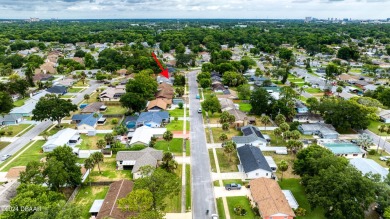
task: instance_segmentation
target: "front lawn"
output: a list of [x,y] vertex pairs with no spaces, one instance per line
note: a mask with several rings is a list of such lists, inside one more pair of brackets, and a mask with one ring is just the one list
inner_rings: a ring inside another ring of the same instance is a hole
[[0,150],[1,150],[11,143],[12,142],[0,142]]
[[74,98],[74,95],[70,95],[68,93],[67,95],[63,95],[62,94],[61,99],[67,99]]
[[303,90],[307,91],[305,92],[312,93],[321,93],[322,91],[318,88],[307,88]]
[[280,186],[283,190],[291,190],[300,207],[306,209],[306,215],[304,216],[299,216],[295,218],[299,219],[325,219],[324,210],[320,208],[312,209],[311,208],[304,191],[304,187],[300,184],[300,179],[283,179],[283,181],[278,181],[278,182]]
[[[172,131],[183,131],[183,129],[184,121],[182,120],[172,121],[171,119],[171,122],[166,125],[165,128],[167,128],[167,130]],[[186,131],[189,131],[190,129],[190,125],[189,121],[186,121]]]
[[251,104],[249,103],[239,103],[239,110],[243,111],[244,112],[250,112],[250,111],[252,108]]
[[211,168],[211,172],[215,172],[217,171],[216,166],[216,165],[213,153],[213,149],[208,149],[210,161]]
[[25,101],[29,99],[29,97],[26,97],[22,99],[18,99],[17,101],[13,102],[13,104],[15,107],[19,107],[24,105]]
[[104,141],[104,134],[96,134],[96,136],[89,136],[82,134],[81,137],[82,141],[80,145],[77,145],[78,148],[82,150],[94,150],[98,149],[96,145],[96,142],[97,144],[98,140],[103,139]]
[[380,133],[378,130],[379,126],[383,125],[387,125],[386,124],[380,121],[377,121],[371,120],[369,126],[368,125],[368,130],[369,130],[374,133],[381,136],[387,136],[387,134],[385,133]]
[[[10,168],[18,166],[25,166],[31,161],[41,161],[39,160],[46,156],[45,155],[42,151],[42,146],[44,145],[45,141],[41,140],[39,140],[29,147],[27,150],[20,154],[18,153],[19,154],[18,158],[14,160],[6,166],[5,167],[2,171],[8,171]],[[15,155],[11,157],[10,156],[9,160],[13,158]]]
[[220,169],[221,172],[237,172],[238,170],[238,169],[237,165],[239,164],[239,160],[235,151],[230,154],[231,161],[229,161],[229,155],[225,153],[223,148],[217,148],[216,151]]
[[80,189],[75,198],[74,201],[77,205],[77,206],[81,207],[82,211],[82,218],[90,218],[91,215],[90,215],[89,211],[95,199],[104,199],[109,189],[109,186],[95,186],[83,185]]
[[[26,128],[26,132],[34,126],[30,124],[19,124],[17,125],[11,125],[0,129],[5,131],[5,137],[12,137],[16,136],[23,131],[24,133]],[[13,133],[10,135],[8,135],[7,131],[11,131]]]
[[230,184],[232,183],[244,185],[244,182],[242,180],[238,179],[229,179],[225,180],[222,180],[223,184],[222,186],[225,186],[226,184]]
[[[168,111],[170,115],[170,117],[184,117],[184,107],[183,109],[175,108],[177,109],[169,110]],[[187,118],[189,115],[189,111],[187,108],[186,113]]]
[[78,93],[82,91],[83,90],[85,89],[83,88],[69,88],[68,91],[68,93]]
[[121,115],[126,113],[127,111],[128,110],[120,105],[108,105],[106,111],[102,112],[103,115],[112,114],[119,114]]
[[185,168],[186,168],[185,172],[186,176],[186,209],[189,210],[190,210],[191,206],[191,169],[190,165],[186,165]]
[[66,128],[70,128],[74,129],[76,128],[76,124],[62,123],[61,122],[61,127],[57,127],[56,125],[49,126],[46,130],[40,133],[40,136],[44,135],[45,132],[47,132],[47,135],[50,136],[51,136],[55,134],[61,130]]
[[[183,151],[183,146],[182,148],[183,140],[184,139],[178,138],[173,138],[170,143],[166,142],[168,141],[162,140],[157,141],[154,147],[155,149],[159,150],[163,150],[164,152],[168,151],[172,152],[173,153],[177,153],[181,155],[181,154]],[[169,150],[168,149],[169,146]]]
[[[228,138],[227,141],[232,140],[230,139],[234,136],[241,136],[242,134],[242,133],[234,128],[231,128],[231,127],[226,131],[221,129],[223,128],[219,127],[217,128],[211,128],[212,130],[214,141],[214,143],[222,143],[222,142],[219,138],[222,133],[226,134]],[[208,133],[208,129],[206,129],[206,134]]]
[[[261,218],[256,216],[252,209],[249,201],[247,197],[243,196],[238,196],[236,197],[226,197],[230,215],[231,219],[248,219]],[[244,216],[240,216],[235,214],[234,209],[235,207],[239,207],[238,206],[246,210],[247,214]]]
[[[181,211],[181,189],[182,187],[180,185],[180,190],[178,194],[173,196],[166,197],[165,200],[164,199],[166,205],[165,212],[174,213],[180,213]],[[182,175],[182,165],[178,165],[178,167],[175,171],[175,173],[179,178],[181,183]]]
[[224,208],[222,198],[218,198],[216,199],[217,203],[217,207],[218,215],[220,219],[225,219],[226,217]]

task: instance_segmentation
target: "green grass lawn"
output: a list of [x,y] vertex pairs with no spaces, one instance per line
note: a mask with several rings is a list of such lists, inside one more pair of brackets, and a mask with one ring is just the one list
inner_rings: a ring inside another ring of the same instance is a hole
[[307,88],[303,90],[307,91],[305,92],[312,93],[321,93],[322,91],[318,88]]
[[270,145],[273,146],[285,146],[286,144],[286,143],[283,139],[282,137],[276,137],[273,132],[274,131],[260,131],[264,134],[269,135],[269,136],[271,139]]
[[[18,166],[25,166],[31,161],[38,161],[46,155],[42,152],[42,147],[46,141],[40,140],[38,141],[29,147],[26,151],[19,155],[17,159],[7,165],[2,171],[8,171],[10,168]],[[8,159],[11,159],[17,155],[15,155],[12,157]]]
[[[259,218],[261,217],[256,217],[252,209],[249,201],[247,197],[243,196],[239,196],[235,197],[227,197],[227,202],[231,219],[250,219]],[[234,213],[234,209],[236,206],[240,206],[246,210],[247,212],[248,213],[244,216],[239,216]]]
[[68,91],[68,93],[77,93],[81,92],[84,88],[69,88]]
[[[166,197],[165,200],[164,199],[166,205],[165,212],[174,213],[180,213],[181,211],[181,190],[180,188],[180,192],[177,195]],[[182,165],[178,165],[178,167],[175,171],[175,173],[179,178],[181,183],[182,176]],[[179,187],[181,188],[181,186]]]
[[[181,154],[183,151],[182,142],[183,144],[183,139],[179,138],[173,138],[171,142],[170,143],[166,142],[168,141],[162,140],[157,141],[154,147],[155,149],[160,150],[173,152],[171,153],[177,153],[181,155]],[[169,150],[168,151],[168,146],[169,146]]]
[[250,112],[250,111],[252,108],[251,104],[249,103],[239,103],[239,110],[243,111],[244,112]]
[[88,80],[85,80],[84,85],[81,80],[78,81],[72,86],[77,87],[88,87]]
[[62,95],[61,98],[63,99],[67,99],[74,98],[74,95],[69,95],[65,94],[67,95]]
[[120,105],[109,105],[111,106],[107,106],[107,110],[104,112],[101,113],[104,114],[106,115],[109,114],[123,114],[127,112],[127,109],[123,107]]
[[216,151],[221,172],[236,172],[238,171],[238,167],[236,166],[240,163],[239,162],[236,152],[231,153],[230,157],[231,159],[231,161],[229,161],[229,155],[228,155],[225,153],[223,148],[217,148]]
[[187,165],[185,166],[186,170],[185,169],[186,173],[185,173],[186,175],[186,209],[189,210],[190,210],[191,206],[191,169],[190,165]]
[[312,209],[311,208],[304,191],[304,187],[300,184],[299,179],[282,179],[284,180],[278,182],[281,188],[285,190],[291,190],[300,207],[306,209],[306,214],[305,216],[301,216],[295,217],[298,219],[323,219],[327,218],[324,215],[324,210],[320,208]]
[[384,124],[386,125],[386,124],[380,121],[377,121],[371,120],[369,126],[368,125],[368,130],[369,130],[374,133],[378,135],[384,136],[388,136],[387,135],[386,133],[381,133],[378,131],[378,127]]
[[187,140],[186,143],[186,156],[190,156],[191,154],[190,141]]
[[[367,153],[367,158],[370,159],[374,160],[376,162],[382,166],[386,168],[388,168],[387,164],[386,166],[386,161],[381,161],[379,158],[382,156],[389,156],[390,154],[387,153],[387,152],[380,149],[379,148],[378,153],[374,154],[376,155],[371,155]],[[381,143],[381,147],[383,143],[383,142],[382,140]]]
[[0,142],[0,150],[1,150],[11,143],[12,142]]
[[[99,164],[99,166],[95,164],[95,167],[91,173],[89,179],[87,179],[93,182],[108,181],[114,181],[122,179],[132,179],[132,175],[130,170],[116,170],[116,159],[114,156],[109,158],[104,158],[104,161]],[[100,165],[100,170],[101,172],[99,174],[99,167]]]
[[97,141],[101,139],[105,140],[104,139],[104,134],[96,134],[96,136],[92,136],[82,135],[80,136],[82,140],[81,144],[77,146],[80,148],[78,149],[87,150],[94,150],[99,149],[96,146]]
[[[214,140],[214,143],[223,143],[221,142],[223,141],[219,140],[219,136],[223,133],[227,135],[228,139],[227,138],[228,142],[234,136],[241,136],[242,134],[241,132],[233,128],[229,128],[229,130],[225,131],[220,127],[216,127],[218,128],[212,128],[211,127]],[[208,134],[208,129],[206,129],[206,134]]]
[[222,198],[218,198],[216,199],[217,203],[217,207],[218,215],[220,219],[225,219],[226,217],[223,204]]
[[13,102],[13,104],[15,107],[19,107],[23,105],[24,105],[25,101],[29,99],[29,97],[26,97],[22,99],[18,99],[17,101]]
[[[183,117],[184,115],[184,109],[181,109],[177,108],[173,110],[168,110],[169,113],[171,117]],[[190,110],[186,109],[186,115],[188,118],[189,114],[189,111]]]
[[211,170],[212,172],[216,172],[217,171],[216,169],[215,158],[214,160],[213,150],[211,149],[207,150],[209,151],[209,156],[210,160]]
[[[0,130],[4,130],[5,132],[5,136],[8,137],[12,137],[16,136],[24,130],[27,129],[26,131],[27,131],[33,127],[33,125],[29,124],[19,124],[17,125],[11,125],[3,128]],[[7,131],[12,131],[12,134],[10,135],[8,135]],[[31,128],[28,128],[29,127]]]
[[[183,131],[184,120],[183,122],[183,120],[179,120],[177,121],[172,121],[165,126],[166,129],[167,127],[167,130],[172,131]],[[190,129],[190,122],[188,121],[186,121],[186,131],[189,131]]]
[[110,186],[93,186],[85,185],[80,188],[80,189],[75,198],[74,201],[77,205],[81,207],[82,211],[82,218],[86,219],[90,218],[90,214],[89,211],[95,199],[104,199],[108,191],[109,187]]

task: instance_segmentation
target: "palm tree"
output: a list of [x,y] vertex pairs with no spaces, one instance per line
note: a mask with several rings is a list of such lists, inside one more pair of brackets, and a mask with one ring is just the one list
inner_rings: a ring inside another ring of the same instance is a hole
[[104,161],[104,157],[102,153],[100,152],[94,152],[91,156],[92,160],[93,158],[94,163],[98,165],[99,173],[100,174],[101,172],[99,163]]
[[275,136],[276,138],[277,136],[277,142],[278,144],[278,140],[282,135],[282,130],[279,128],[275,128],[277,129],[274,129],[273,133]]
[[[88,158],[85,160],[84,161],[84,168],[88,170],[92,171],[95,165],[95,164],[92,158],[90,158],[92,157]],[[91,186],[91,183],[90,184]]]
[[163,139],[168,142],[168,152],[169,150],[170,142],[173,138],[173,133],[170,131],[166,131],[163,135]]
[[219,140],[220,140],[224,143],[228,138],[228,136],[224,133],[223,133],[219,136]]
[[173,154],[169,152],[165,152],[162,159],[163,163],[162,164],[162,168],[168,171],[168,172],[172,172],[176,169],[177,169],[178,164],[174,159],[174,158]]
[[277,165],[279,170],[280,170],[282,174],[281,178],[281,182],[283,179],[283,173],[288,170],[289,165],[288,165],[287,161],[283,160],[281,160],[281,162]]
[[96,144],[97,148],[101,149],[101,150],[105,148],[106,144],[106,143],[103,139],[99,139]]
[[85,94],[84,96],[84,100],[88,101],[86,102],[88,103],[89,98],[90,100],[90,95],[89,94]]
[[[378,127],[378,131],[382,134],[382,133],[386,132],[386,125],[383,124]],[[378,144],[377,148],[377,152],[378,152],[381,138],[381,135],[379,135]]]
[[236,150],[235,145],[235,143],[231,141],[230,141],[226,143],[224,147],[224,152],[228,154],[229,156],[229,163],[231,160],[231,154]]
[[109,133],[107,133],[104,137],[104,139],[108,145],[111,145],[112,141],[113,143],[114,138],[113,134]]
[[226,131],[229,130],[229,124],[227,123],[223,123],[222,126],[222,130]]
[[262,115],[264,116],[261,116],[260,120],[263,125],[264,123],[265,129],[266,131],[266,127],[267,125],[270,121],[270,117],[266,115]]

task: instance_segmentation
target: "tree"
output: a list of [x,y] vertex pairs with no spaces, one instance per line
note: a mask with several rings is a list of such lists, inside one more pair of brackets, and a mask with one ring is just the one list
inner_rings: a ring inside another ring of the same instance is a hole
[[270,100],[272,100],[271,96],[268,92],[268,91],[262,88],[258,88],[252,92],[250,99],[250,103],[252,107],[251,111],[255,114],[257,115],[261,115],[267,112],[269,108],[270,104],[269,105]]
[[352,59],[355,60],[359,59],[360,55],[358,50],[352,47],[351,47],[344,46],[340,48],[337,53],[337,58],[344,59],[344,60],[348,60]]
[[237,87],[238,95],[241,100],[249,100],[251,95],[250,85],[248,84],[244,84],[242,85],[241,85]]
[[32,112],[33,115],[32,120],[41,121],[48,119],[52,121],[57,121],[57,126],[60,127],[62,118],[69,116],[70,116],[70,112],[78,110],[77,105],[73,104],[68,100],[60,99],[58,96],[54,95],[47,95],[45,96],[40,98],[40,99],[36,105],[34,110]]
[[13,102],[12,98],[10,94],[6,92],[0,92],[0,114],[2,115],[6,114],[10,112],[14,106],[13,107]]
[[233,71],[227,71],[223,73],[222,80],[224,85],[235,87],[236,86],[244,84],[246,81],[245,77],[241,74]]
[[175,93],[176,92],[178,96],[183,96],[184,92],[184,87],[178,87],[175,89]]
[[219,112],[221,109],[221,105],[217,97],[213,95],[202,102],[202,108],[206,111],[210,111],[212,115],[216,112]]
[[326,84],[328,81],[329,80],[336,78],[334,77],[340,74],[340,70],[337,65],[336,65],[333,63],[329,63],[326,68],[325,71]]
[[310,112],[315,113],[318,111],[318,108],[320,104],[317,98],[313,97],[311,97],[307,99],[306,102],[307,105]]
[[264,115],[260,117],[260,120],[263,125],[264,123],[265,129],[266,131],[266,127],[267,125],[270,121],[270,117],[266,115]]
[[147,100],[137,93],[132,93],[128,92],[121,96],[120,101],[123,107],[125,107],[134,112],[138,112],[144,109],[146,105],[147,101]]
[[90,157],[84,160],[84,168],[88,170],[93,170],[95,165],[94,160]]
[[118,208],[124,211],[136,212],[139,213],[149,211],[152,207],[153,201],[153,197],[152,193],[148,190],[144,189],[137,189],[139,190],[134,190],[129,193],[125,198],[122,198],[118,200]]
[[299,151],[303,146],[303,143],[301,141],[295,140],[290,140],[288,141],[286,146],[288,150],[289,150],[294,154],[296,154],[298,150]]
[[343,88],[339,86],[338,88],[337,86],[336,92],[338,93],[338,97],[340,94],[343,90]]
[[31,161],[27,163],[26,170],[20,173],[20,176],[19,181],[23,184],[43,184],[45,181],[45,177],[43,173],[42,172],[43,167],[44,169],[44,164],[38,161]]
[[229,130],[229,124],[227,123],[223,123],[222,126],[222,130],[226,131]]
[[91,158],[93,159],[94,163],[98,165],[99,173],[99,174],[101,173],[100,166],[100,162],[103,162],[104,158],[103,154],[100,152],[93,152],[95,153],[91,154]]
[[283,160],[282,159],[278,165],[277,165],[279,170],[282,172],[281,181],[283,180],[283,173],[288,170],[289,165],[288,165],[287,161]]
[[292,50],[290,50],[286,48],[281,48],[279,51],[279,58],[283,59],[287,61],[290,61],[293,56],[293,54]]
[[211,79],[207,78],[203,78],[199,80],[199,83],[202,88],[205,89],[210,87],[212,83]]
[[106,141],[102,139],[99,139],[96,144],[97,148],[101,149],[101,150],[105,148],[106,146]]
[[284,115],[280,114],[278,114],[275,118],[275,123],[279,126],[283,123],[285,123],[286,119]]
[[185,76],[181,74],[175,74],[174,79],[174,85],[177,86],[184,86],[185,84]]
[[359,136],[357,140],[357,144],[363,148],[363,149],[367,150],[367,148],[373,144],[373,140],[371,136],[365,133],[364,133],[360,135]]
[[51,190],[58,191],[59,188],[65,185],[65,183],[69,177],[70,179],[68,171],[67,173],[65,169],[65,164],[62,162],[57,160],[56,157],[51,157],[53,158],[48,159],[46,163],[45,168],[43,171],[43,175],[47,176],[47,178],[46,182],[48,186]]
[[89,94],[85,94],[84,96],[84,100],[86,100],[88,102],[90,98],[90,95]]
[[285,121],[283,124],[282,122],[279,126],[279,127],[283,133],[289,130],[290,127],[289,126]]
[[224,146],[224,152],[228,154],[229,158],[229,161],[231,161],[231,155],[236,149],[235,143],[231,141],[227,142],[226,143]]
[[[383,215],[385,219],[390,219],[390,207],[387,207],[385,210],[384,215]],[[390,52],[387,53],[390,54]]]
[[224,133],[223,133],[219,136],[219,140],[222,140],[220,141],[225,142],[228,138],[228,136]]
[[167,197],[176,195],[180,191],[181,183],[179,179],[176,174],[170,173],[160,168],[155,169],[155,168],[149,166],[145,166],[140,168],[141,174],[144,177],[135,180],[135,185],[134,190],[143,189],[147,190],[151,192],[153,196],[153,203],[152,208],[155,210],[160,210],[164,209],[164,199]]
[[170,152],[165,152],[162,159],[163,162],[161,166],[164,169],[168,172],[169,172],[173,173],[177,168],[178,167],[178,163],[174,160],[174,157],[172,153]]
[[273,133],[275,136],[276,138],[277,136],[277,144],[278,142],[278,137],[279,139],[282,135],[282,130],[279,128],[275,128],[277,129],[274,129]]
[[110,144],[114,141],[114,137],[112,133],[109,133],[105,134],[104,138],[105,142],[109,145],[112,145]]
[[173,139],[173,134],[172,132],[168,130],[169,131],[164,132],[163,135],[163,139],[168,142],[168,152],[169,150],[170,141]]

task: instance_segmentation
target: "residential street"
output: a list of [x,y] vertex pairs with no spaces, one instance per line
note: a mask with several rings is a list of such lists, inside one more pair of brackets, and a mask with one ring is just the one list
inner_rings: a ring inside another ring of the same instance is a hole
[[[7,154],[11,154],[12,155],[16,153],[22,148],[26,145],[34,138],[39,135],[42,131],[46,130],[49,126],[53,124],[53,122],[51,121],[44,121],[40,123],[39,123],[30,130],[24,134],[16,140],[0,151],[0,157]],[[91,86],[83,92],[79,94],[78,95],[78,96],[71,101],[75,104],[76,104],[80,103],[84,98],[85,93],[86,94],[90,94],[98,88],[101,85],[95,82],[97,81],[91,81]]]
[[200,102],[196,99],[196,95],[198,92],[198,88],[196,80],[196,75],[198,71],[193,71],[188,74],[189,88],[190,109],[191,123],[190,122],[191,130],[191,135],[190,139],[191,147],[191,159],[192,193],[192,211],[194,219],[203,218],[207,218],[206,214],[206,210],[209,210],[209,215],[216,213],[216,208],[213,185],[211,175],[211,169],[208,151],[206,144],[206,140],[202,116],[203,115],[196,113],[200,106]]
[[[377,145],[379,141],[379,136],[372,132],[367,129],[368,130],[359,131],[359,133],[366,133],[370,135],[373,139],[374,144],[376,144]],[[390,143],[386,141],[385,145],[384,143],[385,141],[385,137],[382,137],[380,141],[380,148],[384,148],[385,151],[389,153],[390,153]]]

